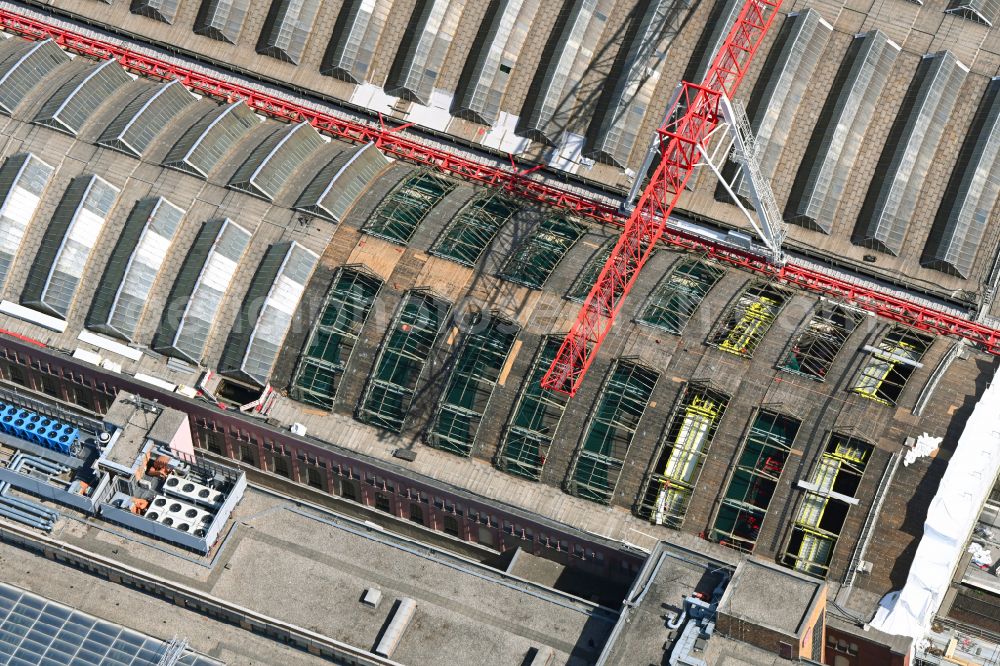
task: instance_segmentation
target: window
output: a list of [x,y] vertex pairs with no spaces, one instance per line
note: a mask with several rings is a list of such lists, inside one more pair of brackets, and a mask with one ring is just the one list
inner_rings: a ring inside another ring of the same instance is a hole
[[503,224],[515,214],[517,209],[512,201],[494,192],[490,192],[472,200],[454,217],[430,251],[434,255],[446,258],[467,266],[475,265],[485,250],[490,245]]
[[424,519],[424,514],[423,509],[420,505],[415,503],[410,503],[410,515],[409,519],[413,522],[423,525],[425,524]]
[[646,367],[627,361],[617,361],[602,391],[596,411],[592,417],[571,477],[574,492],[581,497],[610,505],[633,437],[643,414],[659,374]]
[[361,231],[404,246],[410,241],[417,227],[430,211],[437,204],[455,187],[455,183],[444,179],[426,171],[422,171],[408,178],[385,198],[369,219]]
[[504,279],[535,289],[540,289],[567,252],[583,234],[586,229],[579,223],[563,217],[551,217],[543,220],[536,229],[529,234],[506,260],[499,274]]
[[712,539],[746,552],[753,551],[763,521],[787,460],[792,443],[799,427],[799,421],[768,411],[760,411],[756,416],[741,450],[710,534]]
[[561,339],[551,337],[546,339],[534,361],[531,372],[521,390],[503,438],[497,463],[499,468],[507,472],[533,480],[539,480],[551,445],[553,441],[568,400],[566,395],[541,388],[541,380],[554,359],[561,344]]
[[845,435],[833,433],[807,483],[799,485],[806,488],[796,518],[793,523],[789,544],[783,559],[784,564],[801,572],[821,577],[826,577],[833,551],[847,516],[850,504],[847,500],[855,497],[864,472],[873,450],[872,445]]
[[698,260],[689,259],[680,261],[660,283],[656,288],[638,318],[638,323],[656,327],[671,333],[680,334],[704,298],[726,272],[722,269]]
[[768,284],[752,284],[745,289],[718,322],[709,337],[709,343],[724,351],[746,358],[750,358],[786,302],[789,294]]
[[640,515],[649,517],[653,523],[679,529],[683,522],[705,458],[727,407],[729,397],[702,384],[692,383],[686,386],[672,413],[657,457],[639,506]]
[[805,327],[795,339],[780,366],[782,370],[805,376],[820,381],[824,381],[827,373],[844,344],[866,315],[857,310],[825,301],[819,303]]
[[417,382],[434,344],[448,310],[448,304],[420,291],[412,291],[407,293],[398,310],[384,342],[362,398],[358,416],[364,422],[397,432],[401,431],[414,394]]
[[467,456],[471,454],[480,424],[519,329],[516,325],[494,314],[487,314],[485,318],[480,316],[473,324],[473,332],[467,336],[453,368],[450,372],[448,384],[442,397],[427,437],[430,445],[461,455]]
[[321,311],[297,366],[293,380],[291,394],[294,399],[327,409],[332,409],[339,384],[353,351],[354,346],[371,311],[382,284],[381,280],[357,268],[346,267],[340,269],[334,278]]
[[882,338],[876,348],[865,347],[871,355],[859,374],[851,390],[871,400],[887,405],[894,405],[915,368],[921,367],[920,360],[932,343],[930,339],[911,330],[902,328],[892,328]]

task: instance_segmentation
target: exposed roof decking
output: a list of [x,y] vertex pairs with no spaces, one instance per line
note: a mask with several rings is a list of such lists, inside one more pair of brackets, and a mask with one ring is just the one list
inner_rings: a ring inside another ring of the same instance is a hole
[[321,0],[273,0],[257,44],[258,53],[294,64],[298,64],[305,50],[306,44],[310,36],[319,6]]
[[217,166],[237,142],[262,120],[244,102],[236,102],[229,105],[210,110],[183,134],[164,159],[164,164],[205,178]]
[[946,125],[959,95],[968,70],[949,52],[945,51],[922,59],[891,131],[889,140],[882,152],[852,238],[853,243],[898,256],[902,249],[908,226],[917,208],[920,192]]
[[390,94],[423,104],[429,104],[432,91],[456,33],[464,5],[458,0],[419,0],[411,22],[407,29],[384,88]]
[[654,289],[649,299],[637,317],[637,323],[655,327],[676,334],[680,335],[706,295],[725,274],[724,269],[714,265],[692,259],[681,259]]
[[179,0],[131,0],[130,11],[168,24],[172,24],[176,16],[179,4]]
[[181,358],[195,364],[199,364],[222,302],[235,276],[241,259],[249,243],[251,233],[228,219],[217,219],[204,223],[184,261],[169,295],[160,324],[151,346],[158,351]]
[[461,455],[471,455],[481,422],[520,328],[517,324],[503,319],[494,313],[486,313],[471,324],[472,329],[466,337],[449,375],[449,381],[439,401],[435,415],[427,436],[427,444]]
[[501,470],[536,481],[540,479],[543,468],[569,400],[566,395],[541,388],[541,380],[554,359],[562,341],[554,337],[543,338],[541,345],[523,384],[498,450],[497,465]]
[[69,62],[71,58],[51,39],[34,42],[17,39],[10,39],[0,43],[0,111],[10,115],[40,80],[61,64]]
[[792,190],[786,215],[789,221],[829,234],[832,229],[844,190],[863,146],[865,134],[876,110],[878,102],[900,49],[882,32],[875,30],[855,38],[838,72],[806,151],[804,160]]
[[491,124],[497,121],[500,111],[500,107],[510,81],[511,73],[527,40],[532,22],[539,9],[541,0],[502,0],[491,5],[484,21],[484,39],[477,42],[458,87],[452,109],[455,114],[483,124]]
[[327,143],[308,122],[303,122],[298,124],[278,128],[258,145],[230,179],[229,186],[250,193],[271,201],[289,181],[294,172],[313,151]]
[[357,411],[358,418],[364,422],[395,432],[401,431],[409,411],[419,379],[446,320],[450,304],[423,291],[414,290],[407,293],[398,308],[392,324],[386,334]]
[[744,439],[721,501],[710,535],[713,540],[726,543],[740,550],[749,552],[754,550],[760,531],[786,463],[800,425],[798,420],[776,412],[759,410],[754,417],[748,433]]
[[404,246],[409,243],[420,224],[435,207],[457,186],[456,182],[441,177],[430,171],[418,171],[405,179],[388,194],[383,199],[362,228],[363,232]]
[[321,69],[322,73],[354,83],[361,83],[365,80],[373,63],[378,42],[389,18],[393,0],[346,0],[339,14],[332,37],[324,57]]
[[355,345],[370,314],[382,285],[381,280],[354,267],[342,267],[335,275],[297,365],[292,381],[291,394],[296,400],[327,409],[333,408],[339,385],[348,364]]
[[970,278],[974,263],[1000,192],[1000,76],[992,80],[982,98],[972,125],[967,134],[926,245],[922,259],[922,265]]
[[42,195],[55,169],[29,153],[22,153],[7,158],[0,170],[0,191],[3,197],[0,203],[0,287],[5,282],[13,262],[17,255],[28,227],[37,212]]
[[603,31],[613,4],[612,0],[573,0],[566,19],[554,39],[552,56],[540,66],[518,125],[518,133],[533,140],[552,145],[558,144],[560,138],[576,109],[575,97],[585,72],[594,56],[594,49]]
[[43,105],[34,118],[34,122],[52,127],[76,136],[95,111],[117,91],[133,80],[113,58],[98,65],[90,65],[61,86]]
[[[757,157],[762,176],[769,181],[773,179],[782,153],[792,133],[793,121],[831,35],[832,27],[815,10],[807,9],[800,13],[789,16],[781,26],[777,43],[770,53],[747,108],[747,113],[756,144],[761,147]],[[749,196],[749,185],[741,169],[733,189],[744,197]]]
[[637,142],[646,145],[646,139],[639,136],[643,120],[650,111],[654,93],[660,80],[660,73],[670,45],[679,33],[690,6],[683,0],[650,0],[629,43],[626,58],[621,72],[602,97],[590,126],[587,151],[593,156],[621,167],[626,165]]
[[367,188],[393,162],[381,153],[373,142],[353,151],[347,150],[337,156],[321,169],[303,191],[294,207],[337,223],[341,221],[346,213],[358,200]]
[[455,215],[439,237],[429,252],[434,255],[447,258],[467,266],[474,266],[499,233],[501,229],[517,212],[517,203],[495,192],[485,192],[470,201]]
[[541,289],[553,271],[567,253],[585,233],[586,227],[577,221],[559,216],[551,216],[543,219],[535,229],[509,254],[498,274],[505,279],[535,289]]
[[66,318],[92,252],[99,240],[104,226],[119,194],[119,189],[96,175],[77,177],[70,183],[50,221],[37,254],[34,258],[21,299],[23,304],[56,317]]
[[631,444],[660,373],[624,359],[618,359],[606,381],[592,416],[571,473],[570,488],[577,496],[605,504],[612,502]]
[[294,242],[273,244],[263,258],[251,282],[219,364],[219,372],[261,385],[266,384],[306,287],[318,260],[318,255]]
[[182,109],[195,102],[194,96],[176,79],[164,85],[153,85],[139,94],[125,106],[121,112],[104,131],[98,140],[99,144],[125,152],[137,157],[141,157],[155,137],[162,132],[169,123]]
[[220,41],[235,44],[240,34],[249,5],[249,0],[202,0],[194,25],[193,32]]
[[102,275],[86,321],[86,327],[131,341],[135,335],[153,288],[185,212],[162,197],[150,197],[137,202],[119,235],[118,240],[107,267]]

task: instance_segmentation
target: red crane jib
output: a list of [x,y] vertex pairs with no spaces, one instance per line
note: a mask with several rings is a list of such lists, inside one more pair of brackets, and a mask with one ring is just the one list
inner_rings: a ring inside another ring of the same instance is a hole
[[702,84],[682,82],[680,93],[663,126],[658,130],[661,160],[627,222],[623,231],[542,382],[544,388],[571,395],[575,394],[613,323],[638,274],[667,228],[667,221],[700,158],[700,148],[704,147],[712,131],[719,125],[722,95],[731,99],[774,20],[782,0],[747,0],[729,34],[716,56]]
[[1000,330],[796,265],[777,266],[758,256],[668,227],[664,223],[696,160],[696,137],[704,138],[718,122],[719,90],[731,96],[781,3],[748,1],[702,85],[684,84],[673,120],[660,129],[662,160],[631,218],[626,218],[617,208],[581,193],[555,186],[515,169],[500,167],[425,144],[390,127],[342,118],[253,88],[36,19],[0,8],[0,28],[28,39],[52,39],[64,49],[96,59],[116,59],[127,70],[156,80],[177,80],[194,92],[230,102],[242,100],[258,113],[287,122],[308,122],[324,134],[356,143],[374,142],[384,154],[499,189],[520,198],[570,211],[576,215],[626,229],[587,300],[576,325],[543,381],[544,386],[574,394],[597,349],[589,340],[598,331],[606,334],[634,278],[652,248],[654,233],[659,241],[806,290],[846,301],[891,320],[929,332],[966,338],[992,354],[1000,354]]

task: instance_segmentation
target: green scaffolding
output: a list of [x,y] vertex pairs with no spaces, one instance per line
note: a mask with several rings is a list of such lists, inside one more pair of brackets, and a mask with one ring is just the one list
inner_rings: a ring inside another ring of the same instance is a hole
[[700,383],[688,383],[672,412],[656,460],[645,486],[638,508],[639,515],[650,519],[653,523],[679,529],[684,521],[691,497],[713,440],[728,405],[729,397]]
[[671,333],[680,334],[705,297],[726,272],[722,269],[695,259],[686,259],[679,262],[657,286],[648,302],[637,319],[638,323],[656,327]]
[[304,352],[300,358],[293,379],[291,392],[293,399],[327,409],[332,409],[338,386],[360,333],[369,315],[382,284],[380,279],[353,267],[342,267],[336,274],[326,297],[321,313],[312,330]]
[[871,400],[887,405],[895,405],[909,378],[932,343],[931,339],[907,328],[893,327],[884,335],[875,349],[871,350],[869,359],[860,372],[851,390]]
[[455,183],[440,177],[428,171],[422,171],[406,179],[384,198],[362,229],[364,233],[379,237],[392,242],[405,245],[410,241],[417,227],[435,205],[456,187]]
[[806,326],[795,339],[780,366],[783,370],[808,377],[823,382],[831,366],[846,341],[864,318],[864,312],[826,301],[820,301]]
[[757,346],[769,329],[789,298],[789,293],[769,284],[757,283],[747,286],[737,299],[720,319],[709,336],[709,343],[727,352],[747,358],[751,358]]
[[632,362],[620,360],[616,364],[602,390],[596,411],[592,417],[571,476],[571,487],[579,497],[606,504],[611,503],[630,445],[658,378],[658,372]]
[[743,445],[719,509],[710,535],[710,539],[749,553],[754,549],[762,524],[779,481],[800,424],[798,420],[764,410],[758,412]]
[[520,244],[507,259],[499,273],[501,278],[539,290],[569,250],[585,232],[585,226],[571,219],[557,216],[544,219]]
[[784,565],[810,575],[826,577],[832,555],[847,516],[851,504],[846,499],[855,497],[874,447],[869,443],[834,432],[809,479],[809,489],[804,494],[791,530],[789,541],[782,560]]
[[471,454],[482,417],[485,412],[519,329],[515,324],[494,314],[486,321],[481,320],[473,324],[473,332],[467,336],[457,360],[427,436],[428,444],[466,457]]
[[395,316],[382,347],[362,398],[357,416],[361,421],[397,432],[402,430],[403,424],[413,398],[416,385],[446,317],[449,305],[425,292],[415,290],[407,293]]
[[575,281],[566,296],[570,301],[582,302],[586,299],[597,280],[609,257],[618,239],[610,239],[593,255]]
[[552,443],[563,415],[568,399],[564,394],[541,388],[541,380],[556,356],[562,340],[550,336],[543,343],[534,361],[531,372],[522,388],[500,446],[497,465],[501,470],[533,480],[539,480]]
[[430,251],[434,255],[449,259],[467,266],[474,266],[502,227],[519,210],[514,202],[493,190],[475,198],[460,211],[447,226]]

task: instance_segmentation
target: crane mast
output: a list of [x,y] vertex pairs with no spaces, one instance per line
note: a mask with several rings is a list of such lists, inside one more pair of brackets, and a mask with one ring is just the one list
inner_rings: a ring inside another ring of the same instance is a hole
[[723,121],[724,108],[744,77],[754,56],[775,19],[782,0],[747,0],[702,83],[682,82],[664,123],[657,131],[660,161],[625,225],[622,233],[541,383],[544,388],[573,396],[577,391],[643,266],[666,230],[669,217],[715,131]]

